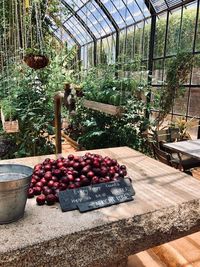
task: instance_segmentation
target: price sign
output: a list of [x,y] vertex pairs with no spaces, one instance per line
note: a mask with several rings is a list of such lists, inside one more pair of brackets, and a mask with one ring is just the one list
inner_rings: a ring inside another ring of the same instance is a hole
[[67,190],[59,192],[59,199],[61,208],[63,212],[72,210],[79,209],[80,212],[84,212],[99,208],[117,204],[124,202],[133,200],[133,196],[136,194],[129,179],[120,179],[120,180],[107,183],[98,184],[79,188],[75,189]]

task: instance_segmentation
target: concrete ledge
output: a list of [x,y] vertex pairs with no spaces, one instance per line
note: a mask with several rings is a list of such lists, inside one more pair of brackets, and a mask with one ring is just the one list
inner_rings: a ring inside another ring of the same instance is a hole
[[103,225],[103,226],[66,235],[44,242],[44,241],[34,245],[25,247],[20,249],[0,254],[0,266],[5,267],[17,266],[24,267],[44,267],[48,266],[61,267],[95,267],[112,267],[125,266],[125,260],[130,255],[149,248],[175,239],[200,229],[200,201],[192,201],[178,206],[145,214],[124,220]]
[[[130,255],[178,238],[191,233],[200,229],[200,201],[199,197],[200,187],[199,181],[187,175],[143,155],[129,148],[115,148],[94,151],[97,153],[118,159],[120,163],[128,165],[128,174],[133,178],[134,187],[136,191],[135,201],[133,201],[81,214],[77,211],[62,213],[58,205],[53,207],[47,206],[36,206],[35,199],[28,200],[26,208],[26,213],[23,219],[15,223],[0,226],[0,267],[88,267],[126,267],[126,258]],[[41,157],[35,158],[14,160],[13,162],[20,163],[25,162],[29,165],[33,165],[41,161]]]

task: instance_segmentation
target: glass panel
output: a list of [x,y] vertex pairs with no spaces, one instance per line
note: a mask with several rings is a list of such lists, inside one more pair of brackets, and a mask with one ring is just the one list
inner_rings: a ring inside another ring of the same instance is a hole
[[165,39],[166,29],[167,15],[166,13],[161,16],[157,17],[156,22],[155,42],[154,49],[154,58],[158,57],[162,57],[164,54]]
[[94,60],[94,47],[93,43],[86,45],[81,47],[81,58],[83,69],[88,69],[93,66]]
[[146,19],[144,27],[143,48],[143,57],[142,55],[143,60],[148,59],[149,53],[149,47],[150,37],[151,23],[151,19],[147,20]]
[[195,61],[192,73],[192,84],[195,85],[200,85],[200,53],[199,55],[195,55]]
[[116,52],[115,54],[116,44],[116,35],[111,35],[111,36],[101,39],[97,41],[97,63],[100,64],[111,64],[115,62]]
[[[168,127],[171,123],[172,119],[172,115],[170,114],[168,115],[164,118],[164,119],[163,123],[160,125],[160,129],[162,129],[164,127]],[[155,120],[158,115],[158,112],[154,111],[152,112],[151,113],[150,119],[153,120],[151,121]]]
[[[144,17],[143,11],[144,7],[144,6],[140,8],[139,3],[141,2],[142,5],[142,1],[135,2],[137,1],[133,0],[128,0],[130,1],[124,0],[124,1],[120,1],[120,2],[124,2],[124,7],[120,6],[121,8],[122,9],[118,9],[120,13],[125,19],[126,24],[128,25],[133,24],[136,20],[136,22],[142,20]],[[145,6],[145,10],[144,12],[148,10],[147,9]]]
[[143,42],[144,30],[143,32],[144,25],[144,21],[140,23],[139,22],[136,26],[135,33],[135,55],[142,55]]
[[170,58],[165,58],[164,63],[163,79],[163,81],[166,81],[166,79],[168,67],[170,63],[170,62],[174,60],[174,57]]
[[110,36],[106,38],[102,39],[102,50],[105,56],[106,61],[105,62],[105,63],[110,64],[115,62],[115,51],[116,39],[116,35],[112,35],[114,36]]
[[155,60],[153,63],[152,81],[152,84],[162,84],[163,82],[163,60]]
[[72,0],[64,0],[65,2],[71,6],[74,10],[75,11],[76,11],[89,1],[90,0],[74,0],[76,1]]
[[50,29],[53,33],[59,40],[63,42],[67,42],[69,46],[71,46],[75,45],[75,42],[73,40],[67,33],[64,29],[60,28],[58,28],[58,27],[55,23],[53,19],[49,17],[46,17],[47,19],[50,23]]
[[194,117],[200,117],[200,107],[199,109],[200,105],[200,87],[198,88],[191,88],[189,103],[189,110],[188,115]]
[[94,66],[94,45],[95,44],[91,43],[86,46],[88,53],[88,66],[89,68],[93,66]]
[[167,40],[166,55],[173,55],[177,53],[178,46],[179,42],[180,35],[181,17],[181,9],[179,9],[170,14],[169,15],[169,20],[168,29]]
[[100,7],[96,2],[92,0],[91,3],[92,4],[90,10],[91,8],[91,13],[93,13],[100,26],[99,27],[101,31],[101,35],[103,36],[103,34],[108,34],[114,31],[116,31],[115,30],[112,24],[107,17]]
[[182,0],[166,0],[167,3],[169,7],[172,7],[182,2]]
[[158,12],[168,9],[166,8],[168,8],[165,1],[163,0],[151,0],[151,2],[153,6],[157,13]]
[[74,41],[73,41],[69,35],[65,32],[63,31],[59,28],[58,30],[57,28],[57,30],[53,32],[57,38],[63,42],[67,42],[68,46],[69,47],[75,45]]
[[102,43],[101,39],[97,41],[97,55],[96,53],[97,60],[97,64],[101,64],[101,59],[102,61],[101,57],[102,53]]
[[[164,74],[163,80],[166,80],[166,76],[168,68],[170,64],[175,58],[176,57],[170,57],[172,58],[167,58],[165,59]],[[187,77],[187,79],[185,83],[183,84],[185,85],[189,85],[190,84],[191,72],[192,71],[190,71]]]
[[[148,56],[149,39],[150,29],[150,20],[144,20],[146,21],[137,24],[133,26],[126,28],[120,32],[120,51],[119,56],[120,54],[120,60],[122,64],[128,62],[129,64],[128,68],[131,68],[131,70],[139,69],[141,60],[146,60]],[[122,68],[125,67],[126,66],[122,66]]]
[[198,20],[197,31],[196,42],[195,51],[200,51],[200,11],[199,13]]
[[[147,4],[146,6],[145,1],[141,0],[133,0],[131,1],[127,1],[130,2],[134,2],[135,1],[138,5],[139,6],[141,11],[142,11],[144,17],[150,17],[151,15],[149,11],[149,7],[147,7]],[[134,12],[133,15],[135,15]],[[131,11],[131,8],[130,9]]]
[[135,26],[130,26],[132,27],[128,27],[127,30],[127,54],[128,54],[130,59],[134,59],[135,53]]
[[197,139],[198,133],[199,123],[199,119],[197,119],[191,118],[193,119],[188,118],[188,132],[190,136],[193,140]]
[[100,37],[108,34],[115,30],[114,29],[112,25],[107,18],[105,14],[102,13],[102,10],[100,13],[100,7],[93,1],[91,2],[90,2],[86,5],[80,10],[77,13],[84,21],[94,34],[97,37],[95,38],[100,38]]
[[[124,3],[120,0],[121,1],[117,0],[113,1],[115,2],[108,0],[110,1],[106,0],[102,0],[102,2],[108,10],[114,19],[117,23],[120,28],[124,27],[125,25],[126,27],[125,16],[123,17],[119,11],[122,9],[124,9]],[[126,13],[126,17],[128,14],[129,13]]]
[[197,7],[197,3],[193,3],[193,4],[186,6],[188,7],[183,9],[183,14],[181,30],[180,48],[186,51],[191,51],[192,53],[194,40],[195,28],[196,19]]
[[93,40],[92,39],[88,32],[85,29],[75,17],[73,16],[64,23],[64,26],[70,30],[74,35],[74,37],[81,43],[79,44],[84,44],[89,42]]
[[143,0],[115,0],[109,1],[111,0],[102,0],[101,2],[103,3],[110,13],[115,20],[119,27],[120,28],[122,28],[126,26],[126,25],[130,25],[145,18],[145,17],[149,17],[150,15],[149,11],[145,4]]
[[[127,65],[128,61],[130,64],[130,58],[127,52],[128,46],[128,32],[127,27],[126,29],[121,31],[120,34],[120,38],[119,51],[119,55],[118,62],[120,63],[118,68],[121,70],[122,70],[122,73],[120,74],[124,75],[124,73],[123,72],[127,70]],[[131,47],[130,49],[132,49]]]
[[187,112],[187,105],[189,90],[188,88],[185,88],[185,93],[184,91],[183,96],[180,97],[174,101],[173,113],[179,114],[185,116]]
[[[78,13],[79,16],[83,19],[86,24],[94,34],[96,38],[100,38],[101,36],[101,30],[99,30],[99,28],[96,24],[99,22],[95,21],[95,20],[93,16],[88,10],[84,8],[83,10],[81,9]],[[84,13],[83,11],[84,9]]]

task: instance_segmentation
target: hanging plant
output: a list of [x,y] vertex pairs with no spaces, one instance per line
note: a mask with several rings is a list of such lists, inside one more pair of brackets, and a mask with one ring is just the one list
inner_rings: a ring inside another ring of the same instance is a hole
[[44,6],[40,3],[43,1],[38,0],[34,0],[28,10],[26,14],[26,26],[29,31],[30,31],[30,36],[28,36],[27,47],[25,51],[24,62],[30,67],[35,70],[43,68],[47,66],[49,62],[49,58],[47,57],[45,52],[46,50],[44,38],[44,24],[45,4]]
[[46,67],[49,63],[49,60],[47,56],[45,55],[40,54],[40,52],[35,49],[27,49],[27,52],[24,58],[24,62],[30,67],[36,70],[39,69]]

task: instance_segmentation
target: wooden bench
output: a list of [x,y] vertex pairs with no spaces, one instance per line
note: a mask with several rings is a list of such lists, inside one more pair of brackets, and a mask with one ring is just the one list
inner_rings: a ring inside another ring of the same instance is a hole
[[153,248],[143,252],[138,253],[129,257],[128,266],[129,267],[185,267],[200,267],[200,232],[198,232],[193,234],[159,246]]

